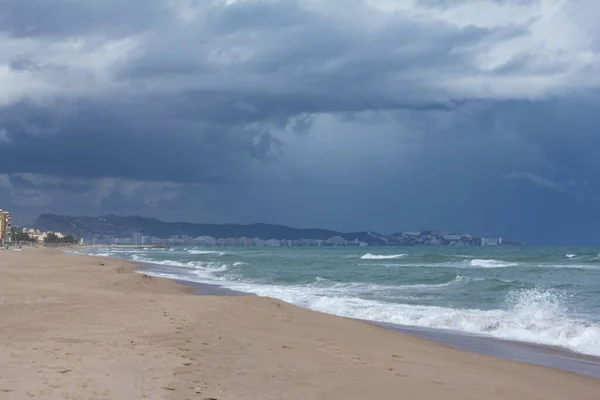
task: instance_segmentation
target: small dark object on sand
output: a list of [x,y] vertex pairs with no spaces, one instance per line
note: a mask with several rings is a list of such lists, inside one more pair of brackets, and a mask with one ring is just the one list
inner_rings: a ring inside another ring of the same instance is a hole
[[105,266],[105,264],[104,263],[100,263],[100,266]]

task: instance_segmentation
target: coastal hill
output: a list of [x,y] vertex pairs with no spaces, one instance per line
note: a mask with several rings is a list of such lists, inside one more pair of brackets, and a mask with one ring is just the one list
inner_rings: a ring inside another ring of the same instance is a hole
[[81,216],[75,217],[52,214],[40,214],[34,222],[34,226],[40,230],[57,231],[75,234],[79,232],[86,237],[102,237],[106,236],[119,237],[127,237],[136,232],[149,236],[161,238],[167,238],[174,235],[191,237],[208,236],[218,239],[247,237],[249,238],[298,240],[302,239],[319,240],[326,240],[332,237],[339,236],[348,241],[357,240],[373,245],[386,245],[385,236],[370,232],[361,232],[345,233],[323,229],[301,229],[278,225],[256,223],[247,225],[241,224],[213,224],[178,222],[173,223],[151,218],[136,216],[120,216],[112,214],[98,217]]
[[254,238],[262,240],[279,240],[296,241],[298,245],[311,245],[319,241],[335,245],[340,244],[377,246],[396,245],[443,245],[476,246],[484,244],[516,244],[498,239],[483,239],[466,234],[456,234],[449,232],[430,231],[412,232],[405,232],[386,235],[368,231],[347,233],[324,229],[300,229],[280,225],[264,224],[213,224],[161,221],[157,219],[137,216],[120,216],[113,214],[96,217],[86,216],[67,216],[46,213],[38,216],[34,222],[35,229],[75,234],[80,233],[83,237],[100,241],[130,237],[136,233],[146,237],[167,239],[175,236],[193,238],[208,237],[223,241],[235,238]]

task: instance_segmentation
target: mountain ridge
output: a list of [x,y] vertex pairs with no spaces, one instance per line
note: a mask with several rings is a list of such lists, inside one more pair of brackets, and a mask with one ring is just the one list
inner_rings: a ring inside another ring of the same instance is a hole
[[465,234],[459,235],[444,231],[397,232],[388,236],[371,231],[343,232],[319,228],[295,228],[283,225],[259,223],[247,224],[237,224],[233,223],[219,224],[180,222],[165,222],[153,217],[131,216],[122,216],[111,214],[96,217],[86,216],[75,217],[48,213],[38,215],[34,222],[36,228],[46,231],[57,231],[67,234],[81,234],[83,238],[105,241],[114,238],[131,238],[134,233],[139,233],[145,236],[166,239],[174,235],[192,238],[207,236],[217,240],[236,239],[242,238],[268,240],[272,239],[294,241],[301,245],[302,241],[327,241],[332,238],[331,244],[345,243],[357,245],[362,244],[378,246],[396,245],[405,246],[438,245],[462,246],[497,245],[521,245],[522,243],[505,241],[500,238],[488,240]]
[[37,229],[75,234],[80,232],[84,236],[128,236],[136,232],[146,235],[164,238],[174,235],[186,235],[191,237],[210,236],[219,239],[235,237],[254,237],[266,240],[271,239],[285,239],[296,240],[303,239],[326,240],[333,236],[339,236],[347,240],[357,239],[372,244],[386,244],[385,235],[367,231],[361,232],[341,232],[333,230],[318,228],[295,228],[283,225],[259,223],[247,224],[237,224],[233,223],[219,224],[180,222],[166,222],[152,217],[130,216],[121,216],[114,214],[102,215],[97,217],[85,216],[79,216],[75,217],[48,213],[42,213],[34,220],[33,224]]

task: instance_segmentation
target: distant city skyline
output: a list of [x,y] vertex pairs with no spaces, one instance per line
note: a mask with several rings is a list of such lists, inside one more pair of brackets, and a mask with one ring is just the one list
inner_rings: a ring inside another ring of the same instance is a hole
[[[35,234],[40,235],[39,231],[65,232],[82,238],[87,244],[126,245],[138,246],[149,245],[189,245],[212,246],[266,246],[270,247],[291,246],[455,246],[463,247],[484,246],[520,245],[525,243],[506,240],[500,237],[479,237],[466,233],[424,230],[416,232],[397,232],[388,235],[372,231],[342,232],[316,228],[302,229],[280,225],[258,224],[243,225],[237,224],[195,224],[187,222],[172,223],[138,216],[120,216],[113,214],[101,216],[72,216],[49,214],[41,214],[34,223]],[[24,233],[32,230],[23,228]]]
[[[87,243],[95,244],[120,245],[191,245],[207,247],[309,247],[332,246],[346,246],[369,247],[369,243],[357,239],[347,240],[339,236],[332,236],[327,239],[265,239],[246,237],[217,238],[210,236],[191,237],[187,235],[171,235],[168,239],[154,236],[146,236],[134,231],[130,237],[106,237],[102,238],[92,237]],[[476,238],[467,234],[458,235],[454,234],[450,235],[438,232],[428,235],[421,232],[406,232],[395,241],[391,241],[388,245],[405,246],[452,246],[456,247],[497,246],[503,245],[503,238]]]

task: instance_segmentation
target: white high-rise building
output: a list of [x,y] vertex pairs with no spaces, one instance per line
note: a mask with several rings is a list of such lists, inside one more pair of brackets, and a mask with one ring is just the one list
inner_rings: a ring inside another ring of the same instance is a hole
[[135,245],[139,245],[143,244],[142,241],[142,234],[138,232],[134,232],[132,235],[132,244]]

